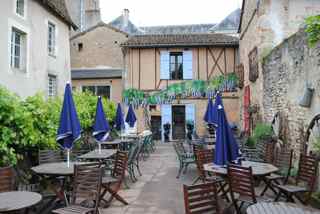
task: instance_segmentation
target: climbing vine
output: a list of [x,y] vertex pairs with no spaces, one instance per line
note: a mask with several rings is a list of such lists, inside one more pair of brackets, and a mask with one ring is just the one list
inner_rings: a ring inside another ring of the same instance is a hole
[[314,47],[320,39],[320,15],[315,15],[317,16],[311,16],[307,18],[306,19],[306,30],[308,37],[308,42],[310,47]]

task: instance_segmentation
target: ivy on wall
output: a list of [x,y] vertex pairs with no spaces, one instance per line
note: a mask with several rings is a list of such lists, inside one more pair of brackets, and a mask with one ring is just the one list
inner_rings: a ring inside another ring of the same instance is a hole
[[158,92],[151,93],[147,93],[141,90],[133,88],[128,89],[123,92],[123,97],[124,101],[127,105],[132,104],[137,107],[138,106],[142,106],[160,104],[167,104],[178,98],[182,98],[193,97],[197,98],[206,97],[213,97],[217,91],[224,92],[233,92],[237,90],[238,84],[238,78],[235,73],[231,73],[227,75],[222,75],[215,77],[208,81],[200,80],[190,80],[172,84],[165,89]]
[[320,40],[320,15],[315,15],[317,16],[311,16],[307,18],[306,19],[306,30],[305,30],[308,36],[308,42],[310,47],[314,47]]

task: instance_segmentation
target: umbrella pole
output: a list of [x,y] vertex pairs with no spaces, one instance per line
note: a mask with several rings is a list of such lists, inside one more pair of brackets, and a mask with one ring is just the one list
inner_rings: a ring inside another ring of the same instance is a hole
[[101,143],[98,143],[98,151],[100,155],[101,152]]
[[70,149],[67,149],[67,166],[69,169],[70,165]]

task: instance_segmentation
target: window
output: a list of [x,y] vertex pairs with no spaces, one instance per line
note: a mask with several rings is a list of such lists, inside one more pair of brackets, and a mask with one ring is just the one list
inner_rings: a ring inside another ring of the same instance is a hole
[[182,52],[171,52],[170,55],[170,79],[175,80],[182,80],[183,78],[183,56]]
[[55,39],[56,33],[56,28],[54,24],[50,22],[48,24],[48,51],[49,55],[55,56],[55,51],[56,37]]
[[83,43],[78,43],[78,50],[79,52],[83,50]]
[[26,34],[22,32],[15,28],[12,28],[11,37],[11,60],[10,62],[11,68],[22,70],[26,70]]
[[20,16],[24,16],[25,12],[25,1],[23,0],[16,0],[16,13],[20,15]]
[[52,75],[48,75],[48,97],[55,97],[57,94],[57,81],[56,76]]
[[82,86],[82,90],[83,92],[88,91],[95,95],[104,97],[110,99],[111,96],[109,95],[111,94],[110,90],[110,86],[106,85],[108,86]]

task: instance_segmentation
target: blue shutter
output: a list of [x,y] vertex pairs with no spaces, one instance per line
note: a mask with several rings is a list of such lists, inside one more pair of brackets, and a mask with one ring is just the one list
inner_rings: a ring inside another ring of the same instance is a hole
[[192,51],[183,51],[183,79],[193,79],[193,70],[192,57],[193,59]]
[[[171,105],[167,104],[163,104],[162,106],[161,104],[161,123],[162,137],[161,137],[163,142],[164,140],[164,132],[163,125],[167,123],[170,123],[171,125],[171,131],[172,129],[172,110]],[[172,134],[172,130],[170,133]]]
[[186,117],[185,115],[186,123],[189,119],[190,120],[194,122],[194,125],[196,121],[194,120],[196,119],[195,116],[195,105],[193,104],[186,104],[185,107]]
[[169,70],[170,64],[169,66],[170,59],[170,55],[168,51],[161,51],[160,54],[160,79],[169,79],[170,74]]

